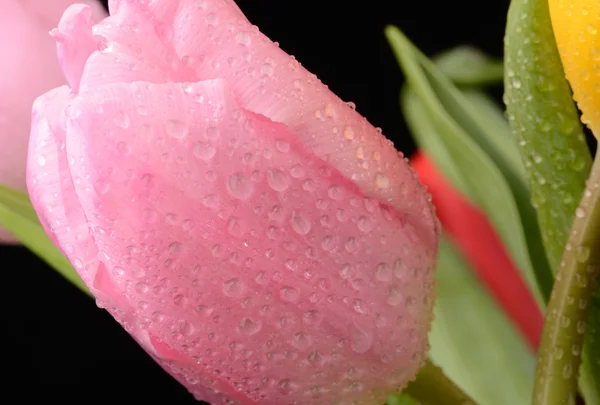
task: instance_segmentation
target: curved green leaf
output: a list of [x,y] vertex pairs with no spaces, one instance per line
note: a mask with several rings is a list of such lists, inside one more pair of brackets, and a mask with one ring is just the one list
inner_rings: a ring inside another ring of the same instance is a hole
[[525,405],[530,403],[533,390],[535,360],[523,338],[515,329],[506,316],[472,273],[464,259],[447,239],[442,238],[439,253],[439,264],[436,275],[439,283],[439,293],[435,308],[435,318],[430,336],[432,360],[439,364],[447,375],[467,392],[479,405]]
[[[531,190],[548,258],[555,272],[558,268],[578,204],[582,195],[591,166],[591,158],[569,85],[565,77],[560,58],[554,39],[547,0],[513,0],[509,9],[505,41],[505,100],[509,120],[527,170]],[[580,387],[587,405],[600,405],[600,327],[600,292],[596,291],[592,303],[582,356]]]
[[[488,129],[490,124],[481,121],[481,117],[476,116],[463,95],[429,62],[423,57],[417,58],[414,48],[406,38],[395,28],[391,27],[386,31],[389,40],[406,75],[411,90],[416,97],[405,97],[402,104],[407,118],[418,125],[431,126],[435,131],[429,129],[415,130],[417,140],[442,168],[452,165],[457,169],[448,177],[452,182],[457,172],[462,179],[455,185],[470,199],[485,212],[541,305],[545,303],[552,285],[552,277],[546,259],[526,184],[519,170],[520,164],[510,152],[509,138],[496,131]],[[506,147],[497,147],[503,143]]]
[[27,247],[61,274],[69,281],[84,292],[88,294],[90,293],[78,275],[64,255],[54,245],[47,235],[39,222],[36,214],[27,195],[12,189],[0,185],[0,225],[10,232]]
[[510,124],[520,150],[520,154],[525,165],[549,261],[555,273],[558,268],[574,215],[591,168],[591,157],[586,143],[584,134],[568,83],[565,78],[560,59],[554,40],[550,19],[547,0],[512,0],[509,11],[505,42],[505,101]]
[[457,85],[474,86],[497,83],[502,81],[504,69],[502,60],[497,60],[486,55],[478,49],[468,46],[461,46],[444,52],[434,58],[435,64],[442,72],[445,75]]

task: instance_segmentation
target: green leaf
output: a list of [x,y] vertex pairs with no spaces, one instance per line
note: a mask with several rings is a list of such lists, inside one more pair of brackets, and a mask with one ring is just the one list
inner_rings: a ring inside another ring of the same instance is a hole
[[59,250],[54,245],[45,232],[40,223],[27,195],[12,189],[0,185],[0,225],[9,231],[27,247],[61,274],[69,281],[83,291],[89,294],[89,292],[69,262]]
[[439,293],[434,311],[435,317],[430,335],[431,350],[430,355],[433,361],[443,368],[445,373],[481,405],[525,405],[530,403],[533,390],[535,359],[523,339],[471,271],[464,259],[446,238],[441,239],[439,254],[439,264],[436,275],[439,283]]
[[[565,76],[554,38],[547,0],[513,0],[509,9],[505,41],[505,99],[509,120],[525,165],[549,262],[556,273],[560,263],[577,207],[582,195],[591,166],[591,158],[570,88]],[[600,342],[600,291],[596,291],[592,303],[583,351],[583,363],[581,369],[580,387],[587,405],[600,405],[600,399]]]
[[509,12],[505,43],[506,64],[505,87],[505,101],[510,124],[519,147],[521,157],[525,163],[526,170],[549,260],[555,273],[558,268],[577,206],[582,195],[591,167],[591,158],[569,85],[565,78],[560,59],[554,40],[550,19],[547,0],[512,0]]
[[488,84],[493,84],[502,81],[504,69],[502,60],[497,60],[486,55],[479,50],[469,46],[459,46],[459,47],[446,51],[434,58],[436,65],[441,71],[445,75],[456,84],[468,86],[476,86]]
[[416,401],[409,396],[404,394],[394,394],[389,397],[386,403],[386,405],[419,405],[417,401]]
[[501,127],[491,128],[493,121],[485,121],[480,109],[473,108],[473,103],[463,94],[423,56],[419,54],[398,29],[391,27],[385,32],[407,77],[409,90],[405,91],[402,104],[405,114],[419,144],[430,156],[460,191],[485,212],[542,307],[546,301],[552,285],[552,275],[548,266],[539,231],[520,163],[512,142]]

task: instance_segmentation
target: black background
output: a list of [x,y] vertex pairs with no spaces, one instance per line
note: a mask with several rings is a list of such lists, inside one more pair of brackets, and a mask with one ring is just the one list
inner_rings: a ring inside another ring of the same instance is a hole
[[[106,312],[97,308],[93,301],[66,282],[32,254],[22,248],[0,246],[0,371],[3,375],[0,394],[6,404],[43,403],[146,403],[195,404],[193,398],[148,357]],[[383,29],[386,24],[396,24],[428,55],[462,44],[471,44],[497,56],[502,56],[502,40],[509,0],[459,0],[455,1],[377,0],[352,2],[345,0],[238,0],[238,4],[252,22],[285,50],[293,55],[343,99],[357,103],[358,110],[395,142],[397,147],[408,154],[414,152],[414,145],[407,132],[398,109],[398,93],[403,79],[384,37]]]

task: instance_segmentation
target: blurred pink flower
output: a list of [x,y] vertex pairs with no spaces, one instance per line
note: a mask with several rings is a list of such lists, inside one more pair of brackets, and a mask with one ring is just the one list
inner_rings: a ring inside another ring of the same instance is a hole
[[373,126],[249,23],[232,0],[135,1],[111,1],[111,16],[94,25],[89,7],[70,6],[54,33],[63,70],[69,83],[38,98],[34,107],[28,166],[29,193],[48,233],[71,261],[95,297],[154,358],[198,398],[218,404],[358,404],[383,402],[387,393],[403,387],[424,362],[432,311],[438,227],[426,192],[405,160]]
[[[51,89],[64,84],[65,80],[57,61],[55,44],[47,32],[56,26],[62,14],[75,1],[71,0],[0,0],[0,50],[3,54],[0,69],[0,135],[0,184],[26,191],[25,176],[26,153],[31,121],[31,106],[36,97]],[[94,14],[99,18],[104,17],[106,13],[97,1],[83,1],[94,6]],[[14,237],[0,228],[0,241],[14,241]]]

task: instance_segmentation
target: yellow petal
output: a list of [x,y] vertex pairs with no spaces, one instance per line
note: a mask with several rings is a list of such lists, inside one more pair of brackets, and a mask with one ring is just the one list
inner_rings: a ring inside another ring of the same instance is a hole
[[549,0],[549,6],[552,24],[556,41],[566,76],[573,90],[575,100],[583,114],[582,121],[591,128],[596,137],[600,137],[600,0]]

